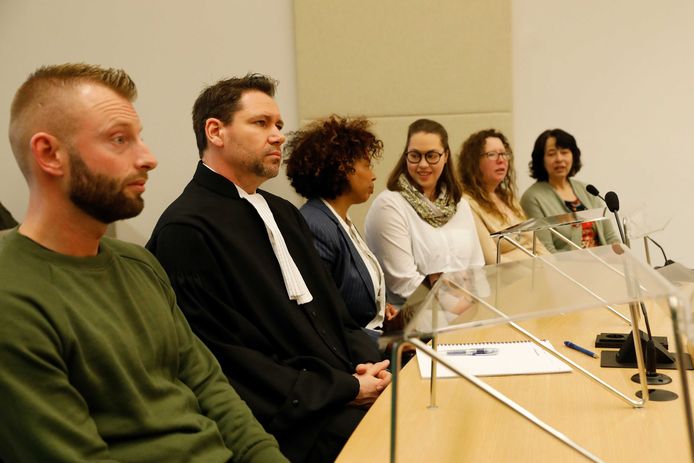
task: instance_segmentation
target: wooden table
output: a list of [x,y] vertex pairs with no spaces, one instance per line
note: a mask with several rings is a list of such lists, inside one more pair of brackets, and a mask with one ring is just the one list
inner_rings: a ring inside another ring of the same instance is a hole
[[[415,358],[401,372],[399,388],[398,462],[559,462],[587,461],[582,456],[487,394],[461,378],[438,380],[438,407],[429,409],[429,380],[421,379]],[[656,461],[679,462],[690,461],[690,452],[678,370],[661,370],[673,378],[672,384],[658,387],[680,394],[679,399],[669,402],[648,401],[643,409],[635,409],[580,373],[493,377],[481,378],[486,382],[606,462]],[[600,368],[599,360],[564,347],[562,342],[568,339],[582,346],[593,347],[597,332],[628,332],[630,327],[604,307],[518,323],[539,337],[549,339],[560,352],[631,397],[641,387],[629,379],[636,371],[631,369]],[[351,437],[338,458],[338,462],[389,462],[390,392],[389,387],[375,403]],[[446,335],[440,342],[506,341],[524,339],[509,326],[497,326]],[[673,351],[672,329],[666,309],[649,310],[655,335],[667,335]],[[694,373],[687,372],[690,385],[694,382]]]

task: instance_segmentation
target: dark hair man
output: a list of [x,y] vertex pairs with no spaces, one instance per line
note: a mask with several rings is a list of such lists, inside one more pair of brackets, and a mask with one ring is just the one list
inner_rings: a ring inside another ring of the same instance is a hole
[[203,90],[193,107],[193,123],[201,159],[191,182],[160,218],[147,247],[158,257],[171,278],[178,300],[194,330],[215,354],[228,378],[265,428],[279,440],[281,450],[293,461],[332,461],[371,404],[390,381],[387,361],[381,361],[376,345],[350,317],[336,287],[313,246],[312,235],[298,210],[288,201],[258,189],[262,183],[278,174],[284,137],[282,116],[274,99],[275,81],[257,74],[221,81]]

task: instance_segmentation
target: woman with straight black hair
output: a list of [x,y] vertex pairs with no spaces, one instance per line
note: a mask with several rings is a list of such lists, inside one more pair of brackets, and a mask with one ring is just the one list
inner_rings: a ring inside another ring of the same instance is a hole
[[[585,184],[572,178],[581,168],[581,152],[574,137],[562,129],[545,130],[536,140],[529,165],[531,177],[538,181],[526,190],[521,199],[521,205],[528,217],[538,218],[602,207],[604,206],[598,199],[587,192]],[[619,238],[608,220],[594,222],[558,227],[557,231],[576,244],[584,248],[619,242]],[[547,230],[538,232],[538,237],[549,251],[553,252],[570,250],[575,248]]]

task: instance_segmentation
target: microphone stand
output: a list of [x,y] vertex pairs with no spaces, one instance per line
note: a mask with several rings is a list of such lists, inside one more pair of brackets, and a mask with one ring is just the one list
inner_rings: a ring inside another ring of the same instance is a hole
[[[648,235],[646,235],[643,239],[649,241],[657,246],[660,250],[663,256],[664,262],[663,267],[670,265],[675,263],[675,262],[667,257],[665,252],[662,246]],[[650,257],[648,253],[648,249],[646,245],[647,258],[648,257]],[[656,266],[655,269],[662,268],[657,266]],[[650,259],[647,259],[649,264],[650,264]]]
[[[644,350],[646,369],[646,381],[648,385],[662,385],[670,383],[672,379],[668,376],[657,372],[657,363],[659,359],[664,363],[674,363],[674,357],[660,344],[653,339],[647,311],[643,302],[639,303],[646,327],[647,333],[640,331],[639,342],[646,345]],[[619,200],[617,194],[611,191],[605,194],[605,198],[600,197],[597,189],[589,184],[588,192],[602,199],[608,208],[615,216],[622,243],[628,246],[628,240],[626,236],[618,213],[619,207]],[[631,331],[615,356],[618,363],[631,363],[635,361],[635,352],[633,335]],[[649,389],[649,400],[672,400],[678,396],[670,391],[655,390]],[[630,378],[636,383],[640,383],[640,375],[637,373]],[[640,391],[636,394],[640,397]]]

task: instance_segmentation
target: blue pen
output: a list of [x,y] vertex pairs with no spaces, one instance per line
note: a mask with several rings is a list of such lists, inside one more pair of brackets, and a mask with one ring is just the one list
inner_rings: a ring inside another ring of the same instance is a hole
[[487,356],[494,355],[498,354],[498,349],[494,348],[468,348],[470,349],[453,350],[445,352],[448,355],[454,355],[477,356]]
[[578,351],[586,355],[590,356],[594,358],[598,358],[597,354],[573,343],[569,341],[564,341],[565,346],[566,346],[573,349]]

